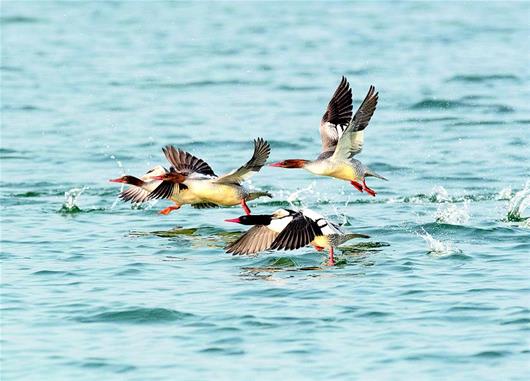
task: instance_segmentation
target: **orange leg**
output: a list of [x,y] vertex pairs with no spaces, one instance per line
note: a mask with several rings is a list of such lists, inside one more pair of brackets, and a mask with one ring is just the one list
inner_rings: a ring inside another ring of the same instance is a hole
[[246,215],[250,215],[251,213],[250,209],[249,208],[244,199],[242,199],[240,203],[241,205],[241,206],[246,214]]
[[358,191],[363,192],[363,186],[359,183],[355,181],[352,181],[350,182]]
[[376,196],[376,192],[368,187],[366,184],[365,179],[363,179],[363,187],[366,192],[370,195],[374,197]]
[[170,214],[173,210],[177,210],[181,208],[181,205],[176,204],[172,206],[170,206],[160,211],[159,214],[166,215]]
[[334,250],[332,246],[329,250],[329,259],[328,264],[329,266],[333,266],[335,265],[334,256]]

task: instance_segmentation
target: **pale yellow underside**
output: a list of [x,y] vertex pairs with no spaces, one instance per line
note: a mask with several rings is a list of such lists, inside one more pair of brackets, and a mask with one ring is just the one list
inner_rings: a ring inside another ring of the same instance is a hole
[[189,190],[204,202],[212,202],[219,205],[228,206],[236,205],[240,203],[242,198],[239,187],[233,185],[216,183],[209,180],[197,180],[195,181],[189,181],[187,184]]
[[361,178],[357,173],[352,165],[348,162],[340,161],[340,162],[329,160],[325,160],[314,164],[307,165],[305,168],[309,171],[315,174],[319,175],[332,177],[345,180],[352,181],[360,180]]
[[326,248],[330,248],[328,236],[317,236],[312,242],[312,244],[321,247]]

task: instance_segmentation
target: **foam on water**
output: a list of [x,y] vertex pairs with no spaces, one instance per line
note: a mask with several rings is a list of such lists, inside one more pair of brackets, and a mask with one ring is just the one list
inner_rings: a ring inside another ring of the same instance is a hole
[[528,222],[529,217],[524,217],[523,214],[526,209],[530,203],[530,181],[527,181],[523,189],[515,194],[511,199],[508,206],[508,210],[506,216],[508,221],[517,222],[526,222],[522,225],[526,226],[528,225],[527,220]]
[[431,200],[434,202],[445,202],[450,201],[449,194],[447,190],[442,186],[435,186],[432,190],[430,196]]
[[64,193],[65,200],[59,212],[66,213],[76,213],[82,211],[77,205],[77,201],[82,193],[88,188],[86,186],[81,188],[73,188],[68,191]]
[[423,239],[427,243],[428,247],[428,252],[433,255],[439,257],[449,256],[450,255],[461,252],[460,250],[453,247],[452,243],[448,242],[444,242],[436,239],[429,234],[429,233],[422,229],[422,231],[416,234]]
[[511,199],[512,195],[512,188],[509,186],[502,189],[499,192],[496,197],[496,200],[507,200]]
[[469,201],[465,200],[462,204],[454,204],[446,203],[439,205],[437,210],[435,214],[435,218],[436,222],[455,225],[463,225],[469,221]]

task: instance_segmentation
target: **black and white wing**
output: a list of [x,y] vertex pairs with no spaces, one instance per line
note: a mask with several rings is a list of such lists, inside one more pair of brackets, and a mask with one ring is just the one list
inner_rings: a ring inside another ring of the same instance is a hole
[[370,86],[368,93],[346,129],[343,133],[338,142],[333,156],[336,158],[349,159],[362,151],[364,140],[364,129],[368,126],[369,122],[375,111],[378,100],[378,93],[375,92],[375,86]]
[[270,154],[271,149],[269,143],[262,138],[257,138],[254,142],[254,150],[252,158],[244,165],[224,175],[217,178],[214,182],[229,184],[238,184],[249,178],[255,173],[259,172],[266,162]]
[[270,248],[277,250],[295,250],[307,245],[313,241],[316,236],[322,234],[318,226],[315,221],[307,217],[301,212],[297,212],[292,217],[292,219],[279,234],[277,238],[272,243]]
[[206,162],[201,159],[196,157],[188,152],[178,149],[170,145],[169,145],[165,147],[164,146],[163,151],[167,159],[171,164],[175,171],[183,174],[188,176],[194,173],[197,173],[210,176],[216,176],[213,170]]
[[[167,159],[171,164],[170,172],[176,172],[186,176],[190,176],[194,174],[216,177],[215,173],[207,163],[201,159],[196,157],[188,152],[178,149],[170,145],[168,145],[162,149]],[[182,189],[186,189],[185,185],[169,181],[163,181],[160,185],[148,195],[148,199],[154,199],[169,198],[173,195],[178,194]]]
[[322,142],[322,154],[329,151],[333,152],[338,141],[343,132],[347,127],[352,117],[353,112],[352,103],[352,92],[349,84],[346,78],[343,76],[340,83],[332,97],[321,120],[320,127],[320,134]]

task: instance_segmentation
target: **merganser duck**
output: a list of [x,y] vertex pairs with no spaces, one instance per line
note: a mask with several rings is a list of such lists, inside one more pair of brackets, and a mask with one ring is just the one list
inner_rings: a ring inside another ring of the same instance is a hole
[[368,93],[352,119],[352,93],[348,82],[344,76],[327,107],[320,124],[320,132],[322,143],[322,151],[316,160],[290,159],[270,164],[269,166],[287,168],[302,168],[316,175],[327,176],[349,181],[353,186],[361,192],[365,192],[374,197],[377,193],[366,185],[366,177],[373,176],[384,180],[388,180],[375,172],[353,157],[362,151],[364,139],[364,130],[367,126],[376,108],[378,99],[374,86],[370,86]]
[[245,225],[254,225],[245,234],[225,248],[227,253],[240,254],[252,254],[267,250],[294,250],[310,244],[320,251],[326,248],[330,251],[328,264],[332,267],[335,263],[334,258],[334,248],[345,242],[355,238],[370,238],[363,234],[351,234],[343,232],[340,227],[314,211],[307,209],[296,211],[282,208],[269,215],[247,215],[232,219],[224,220],[228,222],[237,223]]
[[174,188],[184,185],[187,189],[204,202],[222,206],[231,206],[240,204],[247,215],[252,213],[245,202],[263,196],[272,197],[266,192],[251,192],[242,182],[247,179],[262,168],[270,155],[270,144],[261,138],[254,140],[254,152],[252,158],[244,165],[222,176],[216,176],[207,163],[182,150],[167,145],[163,150],[168,161],[172,164],[172,168],[168,173],[151,177],[155,180],[162,180],[161,184],[148,196],[149,199],[160,198],[166,198],[174,192]]
[[[153,176],[160,176],[170,172],[161,165],[158,165],[148,171],[140,178],[130,175],[126,175],[119,178],[109,180],[110,182],[123,183],[130,185],[130,187],[119,193],[119,198],[126,202],[130,202],[134,204],[140,204],[149,201],[149,196],[158,186],[162,184],[162,180],[153,180]],[[195,208],[200,208],[217,207],[217,205],[209,203],[205,203],[198,197],[188,190],[185,185],[181,184],[179,186],[175,186],[172,193],[165,198],[175,202],[175,206],[168,207],[159,212],[162,214],[168,214],[175,209],[179,209],[182,205],[189,204]]]

